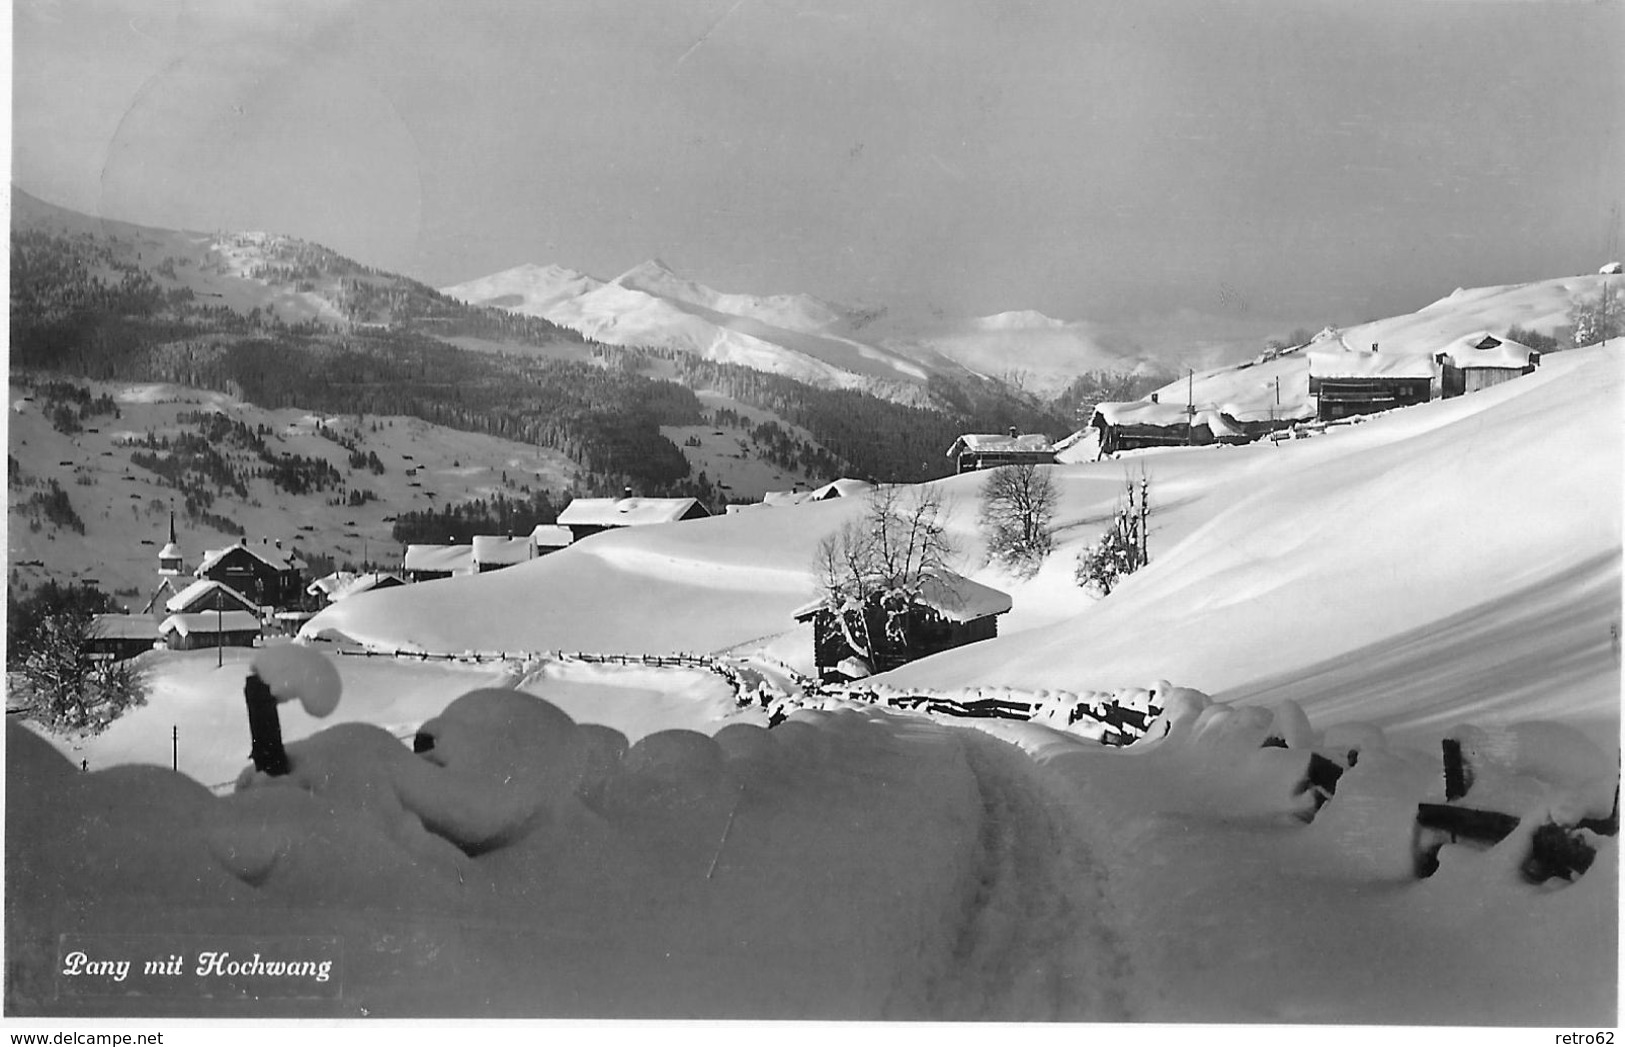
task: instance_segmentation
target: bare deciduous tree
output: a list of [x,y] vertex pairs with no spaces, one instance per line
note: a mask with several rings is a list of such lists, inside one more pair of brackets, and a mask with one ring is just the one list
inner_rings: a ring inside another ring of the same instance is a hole
[[865,512],[819,542],[812,569],[824,594],[825,605],[833,612],[852,649],[868,659],[876,649],[868,611],[881,610],[889,644],[907,646],[907,609],[918,600],[925,586],[944,577],[953,550],[943,521],[944,509],[940,495],[925,487],[904,488],[898,485],[882,485],[867,495]]
[[44,617],[22,662],[21,673],[33,695],[32,716],[44,726],[62,734],[97,734],[128,707],[145,704],[147,691],[145,674],[127,661],[95,661],[87,648],[94,629],[90,616],[69,611]]
[[1052,525],[1055,509],[1056,489],[1048,468],[1029,464],[1002,466],[989,472],[980,489],[981,501],[979,523],[990,558],[1023,575],[1035,573],[1053,547]]

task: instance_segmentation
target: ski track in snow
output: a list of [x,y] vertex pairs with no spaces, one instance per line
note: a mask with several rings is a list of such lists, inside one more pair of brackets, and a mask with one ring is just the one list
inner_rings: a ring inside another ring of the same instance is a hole
[[930,988],[932,1016],[947,1020],[977,1019],[1126,1021],[1133,1017],[1126,995],[1132,983],[1127,955],[1105,917],[1111,912],[1099,867],[1090,858],[1070,815],[1038,783],[1039,767],[1017,748],[974,729],[941,727],[956,734],[981,797],[979,859],[947,968]]

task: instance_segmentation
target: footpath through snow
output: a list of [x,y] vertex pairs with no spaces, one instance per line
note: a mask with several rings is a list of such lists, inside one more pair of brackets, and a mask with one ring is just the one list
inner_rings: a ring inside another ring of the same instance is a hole
[[[7,1012],[17,1014],[1041,1019],[1610,1024],[1616,1012],[1617,840],[1581,830],[1597,858],[1578,880],[1529,884],[1518,874],[1537,824],[1607,815],[1616,769],[1610,756],[1569,727],[1457,732],[1476,772],[1473,798],[1524,820],[1496,847],[1446,844],[1432,879],[1415,879],[1417,802],[1442,799],[1437,755],[1390,748],[1376,729],[1315,730],[1296,707],[1234,708],[1177,688],[1141,743],[1118,751],[1038,724],[983,720],[978,729],[840,703],[796,713],[773,729],[732,722],[714,733],[659,729],[634,741],[608,726],[578,723],[536,694],[490,687],[465,694],[419,728],[411,746],[368,723],[344,723],[289,745],[293,773],[277,779],[246,773],[227,797],[164,768],[125,765],[84,774],[28,730],[8,730]],[[322,1000],[250,1001],[161,992],[87,991],[59,976],[65,931],[90,941],[206,943],[327,936],[342,942],[343,994]],[[1343,770],[1334,790],[1308,786],[1312,754],[1333,754]]]

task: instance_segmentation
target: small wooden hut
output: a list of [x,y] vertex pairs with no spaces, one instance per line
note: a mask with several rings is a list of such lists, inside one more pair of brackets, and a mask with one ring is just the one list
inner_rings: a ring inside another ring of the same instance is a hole
[[835,682],[887,671],[919,658],[997,636],[997,616],[1012,609],[1010,595],[950,572],[927,578],[912,600],[900,596],[891,600],[875,596],[860,606],[836,608],[824,597],[795,611],[796,621],[813,623],[815,664],[821,681]]
[[1442,397],[1450,398],[1481,390],[1533,372],[1539,365],[1541,354],[1528,346],[1481,331],[1456,340],[1434,357],[1441,369],[1440,382]]

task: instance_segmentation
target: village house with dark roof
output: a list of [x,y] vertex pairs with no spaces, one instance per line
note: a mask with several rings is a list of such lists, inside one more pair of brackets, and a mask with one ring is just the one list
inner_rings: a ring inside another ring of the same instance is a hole
[[284,550],[280,540],[264,539],[258,542],[240,538],[234,546],[208,551],[193,573],[195,577],[221,582],[247,597],[256,605],[263,608],[294,606],[302,601],[305,583],[303,573],[308,565],[289,550]]

